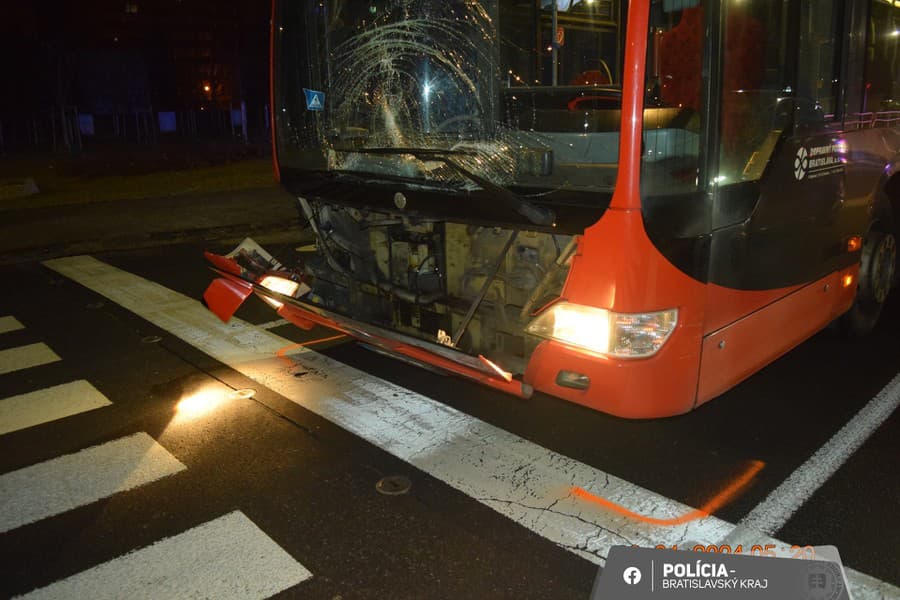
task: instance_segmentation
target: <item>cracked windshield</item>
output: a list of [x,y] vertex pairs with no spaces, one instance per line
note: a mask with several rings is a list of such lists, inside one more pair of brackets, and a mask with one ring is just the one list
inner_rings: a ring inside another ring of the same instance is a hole
[[309,1],[286,5],[278,44],[287,59],[276,78],[281,158],[287,166],[313,171],[373,175],[410,184],[470,189],[492,185],[542,189],[609,190],[615,185],[620,113],[624,2],[600,0],[391,0],[360,2],[344,0]]

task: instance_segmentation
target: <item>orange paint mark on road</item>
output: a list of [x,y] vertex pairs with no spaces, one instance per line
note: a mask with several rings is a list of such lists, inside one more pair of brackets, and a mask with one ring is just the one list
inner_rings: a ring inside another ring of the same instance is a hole
[[645,516],[634,512],[624,507],[576,486],[571,489],[573,495],[601,506],[616,513],[638,521],[654,525],[669,526],[675,526],[709,516],[734,499],[738,494],[762,469],[766,464],[761,461],[752,461],[743,473],[734,479],[701,507],[690,511],[678,517],[663,519]]

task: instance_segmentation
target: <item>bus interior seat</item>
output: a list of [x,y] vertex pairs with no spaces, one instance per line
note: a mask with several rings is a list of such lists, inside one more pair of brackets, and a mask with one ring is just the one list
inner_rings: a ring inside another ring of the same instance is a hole
[[[734,157],[743,167],[747,158],[764,140],[756,140],[760,108],[761,90],[764,78],[765,28],[759,20],[736,7],[729,10],[727,21],[727,36],[723,69],[723,100],[721,114],[721,132],[724,157]],[[701,104],[701,65],[705,27],[703,5],[683,9],[679,22],[670,30],[660,35],[659,48],[660,97],[664,105],[681,107],[699,112]]]
[[683,10],[680,21],[670,30],[660,35],[659,43],[660,51],[659,65],[660,87],[660,97],[667,106],[685,107],[700,111],[700,88],[702,42],[704,31],[703,8],[699,6]]
[[611,85],[613,82],[613,76],[606,61],[602,59],[597,59],[598,68],[583,71],[573,78],[571,85],[580,86],[592,86]]

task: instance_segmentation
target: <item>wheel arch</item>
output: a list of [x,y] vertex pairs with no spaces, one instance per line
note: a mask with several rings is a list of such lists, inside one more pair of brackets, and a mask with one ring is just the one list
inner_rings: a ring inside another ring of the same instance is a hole
[[887,197],[887,207],[890,213],[890,217],[893,227],[893,232],[896,238],[900,239],[900,169],[899,167],[884,185],[884,192]]

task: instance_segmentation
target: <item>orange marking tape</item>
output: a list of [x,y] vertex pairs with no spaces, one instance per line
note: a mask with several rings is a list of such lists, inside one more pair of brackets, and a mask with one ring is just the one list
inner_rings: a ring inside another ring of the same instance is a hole
[[710,515],[732,500],[762,469],[766,464],[761,461],[752,461],[742,474],[734,479],[701,507],[690,511],[679,517],[664,519],[649,517],[636,513],[620,505],[575,486],[571,489],[571,493],[575,496],[599,505],[616,513],[644,523],[666,526],[675,526],[706,517]]
[[294,364],[286,356],[287,353],[295,349],[341,339],[347,337],[345,334],[340,334],[333,336],[312,340],[304,342],[288,345],[280,349],[276,352],[276,356],[290,365]]

